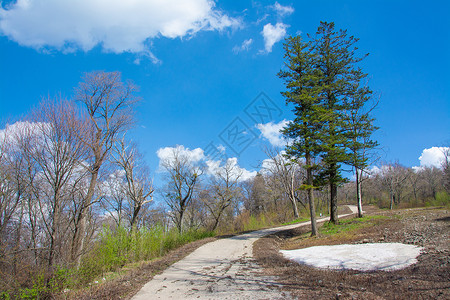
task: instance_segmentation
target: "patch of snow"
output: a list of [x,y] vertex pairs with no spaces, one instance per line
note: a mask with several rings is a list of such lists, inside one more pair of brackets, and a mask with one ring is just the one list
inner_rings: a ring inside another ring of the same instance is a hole
[[299,263],[321,268],[327,268],[340,270],[349,269],[365,271],[374,271],[378,270],[389,271],[402,269],[417,262],[417,256],[419,256],[423,248],[417,246],[398,243],[368,243],[366,244],[319,246],[293,250],[280,250],[283,256]]

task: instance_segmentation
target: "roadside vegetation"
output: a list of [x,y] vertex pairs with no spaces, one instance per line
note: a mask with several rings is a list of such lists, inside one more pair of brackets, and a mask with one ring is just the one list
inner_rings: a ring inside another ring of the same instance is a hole
[[145,261],[150,261],[163,256],[175,249],[192,242],[214,236],[214,232],[201,230],[191,230],[181,233],[174,229],[168,231],[158,225],[150,229],[142,228],[133,232],[124,227],[112,228],[104,227],[97,240],[88,254],[83,258],[79,268],[57,267],[51,277],[41,270],[30,271],[23,280],[27,280],[28,287],[22,287],[18,286],[12,289],[3,291],[0,295],[1,299],[19,298],[23,299],[54,298],[61,294],[73,294],[72,290],[88,288],[93,285],[98,285],[115,278],[119,274],[134,267]]

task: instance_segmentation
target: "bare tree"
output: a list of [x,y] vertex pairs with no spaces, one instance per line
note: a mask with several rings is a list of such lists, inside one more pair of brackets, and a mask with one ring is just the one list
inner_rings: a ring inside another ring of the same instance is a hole
[[381,181],[383,185],[387,188],[389,192],[390,202],[390,209],[393,209],[394,204],[399,204],[402,193],[409,175],[409,174],[406,168],[402,166],[398,163],[392,163],[394,164],[389,164],[381,166]]
[[443,148],[444,159],[442,163],[442,167],[444,174],[444,186],[448,194],[449,193],[450,195],[450,147],[443,147],[442,150]]
[[251,202],[251,193],[254,180],[254,178],[251,178],[246,180],[239,183],[240,191],[241,189],[240,199],[240,203],[244,209],[245,210],[250,212],[253,206]]
[[216,229],[225,210],[232,204],[234,200],[238,198],[240,191],[239,182],[243,172],[238,166],[236,158],[229,158],[223,166],[219,166],[210,179],[208,186],[209,191],[208,196],[203,198],[205,205],[213,218],[212,230]]
[[120,72],[103,72],[99,71],[86,74],[76,90],[76,98],[82,105],[84,109],[85,122],[88,124],[89,130],[87,134],[79,137],[89,149],[89,156],[87,160],[86,168],[89,173],[89,182],[86,193],[84,194],[76,216],[75,227],[71,253],[71,259],[79,264],[85,241],[88,211],[90,207],[99,197],[95,197],[95,193],[100,169],[110,153],[111,149],[119,136],[133,124],[133,110],[137,99],[134,95],[136,88],[131,82],[123,83],[121,80],[121,76]]
[[185,213],[193,198],[198,189],[199,177],[202,175],[203,171],[201,167],[194,164],[194,163],[187,155],[183,153],[179,146],[171,149],[171,156],[166,158],[161,161],[161,166],[166,174],[166,186],[163,192],[163,196],[167,204],[171,210],[171,217],[179,232],[182,232]]
[[103,208],[107,211],[114,220],[117,226],[123,225],[123,218],[125,217],[127,209],[127,192],[125,179],[122,177],[123,170],[117,169],[109,175],[107,179],[102,182],[103,187],[102,187],[105,191],[100,203]]
[[418,190],[419,182],[421,178],[420,174],[420,171],[419,171],[411,169],[408,170],[409,174],[408,177],[408,181],[412,189],[413,196],[416,203],[417,203],[418,199]]
[[306,178],[305,176],[304,169],[299,166],[301,164],[292,162],[285,157],[280,151],[266,148],[265,152],[271,161],[266,166],[266,170],[272,174],[280,184],[283,191],[290,201],[292,205],[294,215],[295,219],[299,217],[297,203],[300,203],[306,209],[306,204],[302,196],[301,190],[300,188]]
[[426,187],[427,187],[429,193],[428,194],[436,201],[436,197],[439,187],[443,185],[442,184],[443,172],[438,168],[432,166],[430,167],[424,167],[420,172],[423,179],[426,183]]
[[270,198],[268,190],[268,186],[264,177],[261,173],[259,173],[253,178],[249,196],[250,208],[250,213],[257,215],[267,211],[267,203]]
[[184,218],[185,219],[184,223],[185,223],[187,228],[192,229],[198,229],[202,227],[206,227],[207,223],[207,210],[203,202],[199,196],[200,191],[195,194],[190,203],[187,207]]
[[40,170],[39,166],[30,154],[30,149],[34,148],[34,134],[32,128],[32,124],[28,122],[29,126],[22,128],[15,136],[18,152],[17,154],[25,160],[21,170],[23,180],[26,187],[23,197],[24,214],[26,214],[26,218],[24,222],[29,231],[28,236],[27,247],[33,254],[33,265],[38,267],[40,254],[42,247],[39,246],[45,244],[41,240],[40,242],[41,230],[44,226],[39,211],[39,202],[38,200],[42,186],[42,176],[40,176]]
[[[11,219],[20,203],[21,185],[20,180],[20,176],[16,167],[20,167],[21,159],[14,159],[14,147],[11,134],[7,127],[4,131],[2,136],[0,136],[0,212],[0,256],[4,247],[5,239],[7,235],[6,232]],[[20,165],[18,166],[14,166],[15,163]]]
[[77,180],[72,177],[75,170],[81,167],[80,160],[86,155],[86,149],[84,144],[78,137],[84,130],[83,124],[81,123],[75,106],[70,102],[60,99],[54,101],[49,99],[42,102],[40,106],[34,113],[32,117],[37,130],[34,139],[33,147],[29,149],[29,153],[39,167],[42,183],[45,184],[45,189],[41,187],[42,197],[38,198],[40,211],[48,236],[48,267],[50,272],[54,262],[57,245],[65,235],[68,229],[68,225],[63,225],[62,220],[66,202],[70,199],[67,194],[69,190],[67,187],[69,180]]
[[154,190],[151,179],[149,177],[149,173],[140,154],[139,155],[136,145],[126,146],[127,142],[123,139],[118,141],[114,147],[113,156],[113,161],[125,172],[126,186],[126,195],[129,202],[130,214],[130,225],[132,229],[135,229],[137,224],[139,213],[144,206],[152,201],[152,197]]
[[26,219],[27,211],[31,204],[33,180],[36,174],[36,169],[35,162],[27,155],[27,151],[31,148],[32,124],[28,122],[18,122],[13,125],[7,125],[0,139],[0,248],[0,256],[11,254],[13,258],[11,263],[12,269],[12,273],[16,275],[16,268],[19,260],[17,254],[25,250],[21,247],[29,248],[32,247],[35,254],[35,265],[37,265],[37,244],[34,242],[37,235],[36,230],[36,223],[31,219],[29,220],[32,227],[31,235],[30,239],[35,243],[30,243],[29,239],[25,241]]

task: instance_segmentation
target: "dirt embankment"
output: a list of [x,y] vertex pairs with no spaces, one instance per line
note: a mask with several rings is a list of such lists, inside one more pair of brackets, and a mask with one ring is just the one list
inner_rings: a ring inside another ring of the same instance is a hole
[[[305,227],[277,233],[260,239],[254,245],[253,254],[259,264],[265,268],[266,275],[279,277],[279,282],[291,295],[300,299],[450,299],[450,253],[449,249],[450,215],[449,211],[444,209],[416,209],[387,212],[378,212],[372,209],[371,214],[382,214],[388,217],[377,220],[374,226],[357,230],[349,234],[333,236],[327,236],[311,239],[301,239],[297,237],[310,229]],[[418,263],[402,270],[388,272],[384,271],[367,272],[355,271],[339,271],[320,269],[294,263],[282,257],[279,253],[279,249],[301,248],[319,245],[328,245],[348,243],[367,243],[369,242],[399,242],[421,246],[425,249],[418,258]]]

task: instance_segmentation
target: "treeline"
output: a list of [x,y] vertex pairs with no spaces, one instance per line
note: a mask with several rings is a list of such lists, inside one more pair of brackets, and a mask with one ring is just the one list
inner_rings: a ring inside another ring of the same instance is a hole
[[[261,170],[254,176],[245,175],[245,170],[239,167],[236,158],[229,158],[223,161],[208,160],[200,161],[193,159],[183,146],[178,146],[170,149],[171,153],[166,159],[162,159],[160,165],[163,172],[164,185],[158,190],[169,211],[158,215],[168,217],[168,222],[174,226],[180,232],[193,229],[202,228],[220,233],[226,233],[250,230],[294,220],[305,216],[308,205],[306,201],[306,191],[302,189],[306,176],[302,164],[293,164],[285,157],[284,153],[273,149],[265,149],[269,158],[262,163]],[[328,201],[321,190],[315,192],[321,195],[318,214],[328,212]]]
[[[410,168],[405,167],[398,163],[383,163],[375,173],[363,175],[362,196],[366,204],[374,204],[381,208],[401,208],[427,206],[432,206],[449,205],[450,201],[450,148],[446,147],[442,147],[443,155],[444,159],[440,167],[428,166],[424,167]],[[353,203],[353,192],[355,188],[355,182],[349,182],[340,187],[340,201],[343,203]]]
[[[138,100],[135,96],[136,87],[131,83],[121,81],[120,73],[93,72],[85,75],[82,81],[75,90],[75,96],[70,100],[58,98],[44,100],[22,120],[6,127],[2,132],[0,148],[0,264],[2,293],[9,290],[15,291],[22,285],[31,286],[36,274],[42,277],[44,286],[50,286],[51,279],[61,267],[79,270],[101,232],[101,227],[112,200],[122,201],[120,205],[119,223],[125,223],[132,228],[138,226],[138,213],[152,200],[153,189],[149,175],[146,171],[135,148],[126,146],[125,133],[134,123],[133,114]],[[121,174],[122,182],[113,182],[114,174]]]

